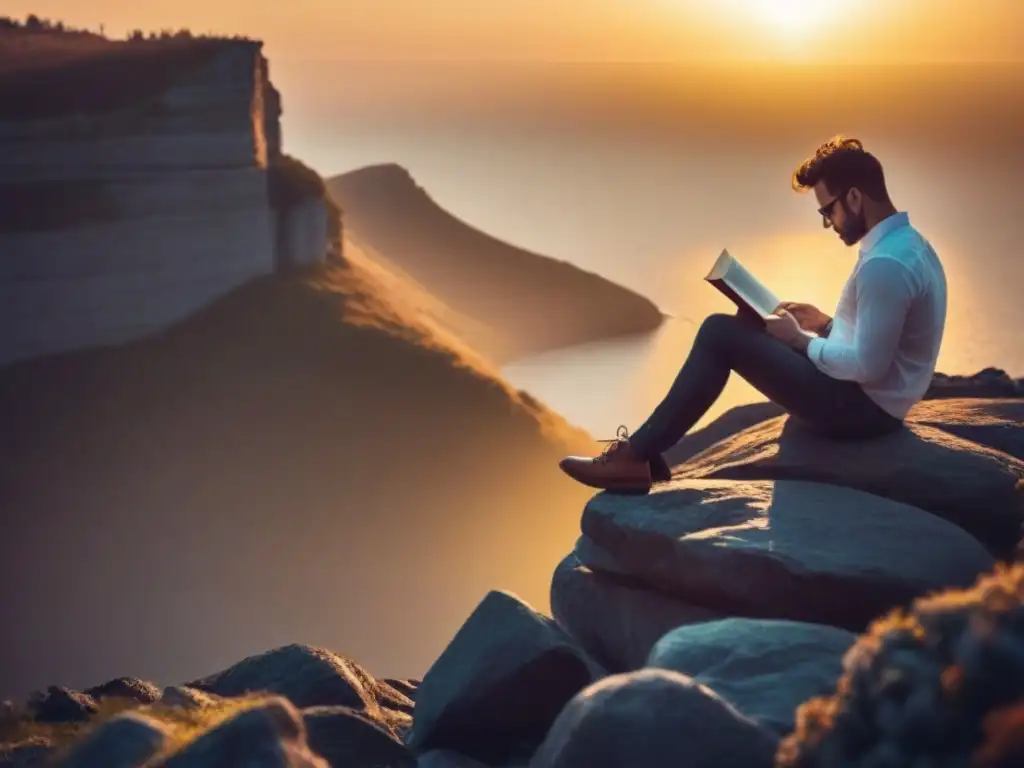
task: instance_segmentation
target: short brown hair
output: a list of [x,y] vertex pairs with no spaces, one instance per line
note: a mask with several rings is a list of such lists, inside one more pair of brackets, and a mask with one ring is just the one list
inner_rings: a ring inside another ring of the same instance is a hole
[[792,182],[793,189],[801,192],[813,187],[820,181],[824,181],[829,193],[838,194],[855,187],[864,194],[880,202],[889,202],[882,165],[875,156],[865,150],[860,140],[839,135],[820,146],[813,156],[802,162],[793,173]]

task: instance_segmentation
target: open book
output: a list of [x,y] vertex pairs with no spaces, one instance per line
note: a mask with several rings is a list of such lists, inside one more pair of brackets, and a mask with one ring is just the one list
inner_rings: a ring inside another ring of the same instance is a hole
[[741,308],[745,308],[762,318],[773,314],[782,302],[736,259],[723,249],[723,250],[705,279]]

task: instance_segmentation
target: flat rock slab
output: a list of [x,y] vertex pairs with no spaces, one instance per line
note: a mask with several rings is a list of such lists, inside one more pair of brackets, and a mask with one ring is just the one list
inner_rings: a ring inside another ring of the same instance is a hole
[[794,480],[817,481],[864,491],[928,511],[959,526],[983,543],[997,558],[1012,559],[1020,533],[1022,509],[1017,485],[1024,477],[1024,463],[1004,453],[964,439],[936,427],[911,422],[897,433],[868,440],[833,440],[811,431],[787,417],[780,417],[749,428],[709,448],[672,471],[677,479]]
[[650,653],[646,666],[675,670],[712,689],[748,717],[782,735],[789,734],[795,727],[795,713],[798,706],[812,697],[833,694],[842,672],[843,657],[858,638],[853,633],[833,627],[780,620],[756,620],[731,618],[676,628],[660,639]]
[[620,577],[593,570],[574,552],[562,560],[556,568],[552,579],[550,600],[553,616],[588,653],[611,673],[627,672],[642,667],[655,643],[666,633],[682,625],[723,618],[722,614],[688,604],[681,600],[623,581]]
[[983,445],[1024,461],[1024,399],[989,399],[957,398],[959,399],[925,401],[916,405],[908,415],[908,421],[940,429],[964,439]]
[[651,588],[723,615],[753,618],[777,618],[826,624],[861,632],[873,618],[933,590],[971,585],[980,573],[990,570],[995,561],[977,541],[953,524],[910,506],[840,486],[792,480],[768,481],[676,480],[643,497],[599,493],[588,502],[582,518],[582,533],[604,552],[598,562],[616,562],[615,572],[632,575]]

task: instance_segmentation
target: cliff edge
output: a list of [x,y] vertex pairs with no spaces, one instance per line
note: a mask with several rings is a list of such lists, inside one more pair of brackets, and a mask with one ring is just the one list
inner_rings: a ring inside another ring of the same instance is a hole
[[340,248],[340,218],[317,175],[281,152],[281,97],[271,82],[261,42],[243,39],[195,38],[187,35],[114,41],[100,36],[39,25],[8,25],[0,25],[0,254],[0,365],[21,359],[129,341],[170,326],[252,278],[331,258]]

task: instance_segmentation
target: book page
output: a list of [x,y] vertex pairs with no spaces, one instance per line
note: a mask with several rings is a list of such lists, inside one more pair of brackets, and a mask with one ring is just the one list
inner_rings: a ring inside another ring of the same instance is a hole
[[724,278],[730,286],[758,312],[763,316],[771,315],[782,302],[734,257]]

